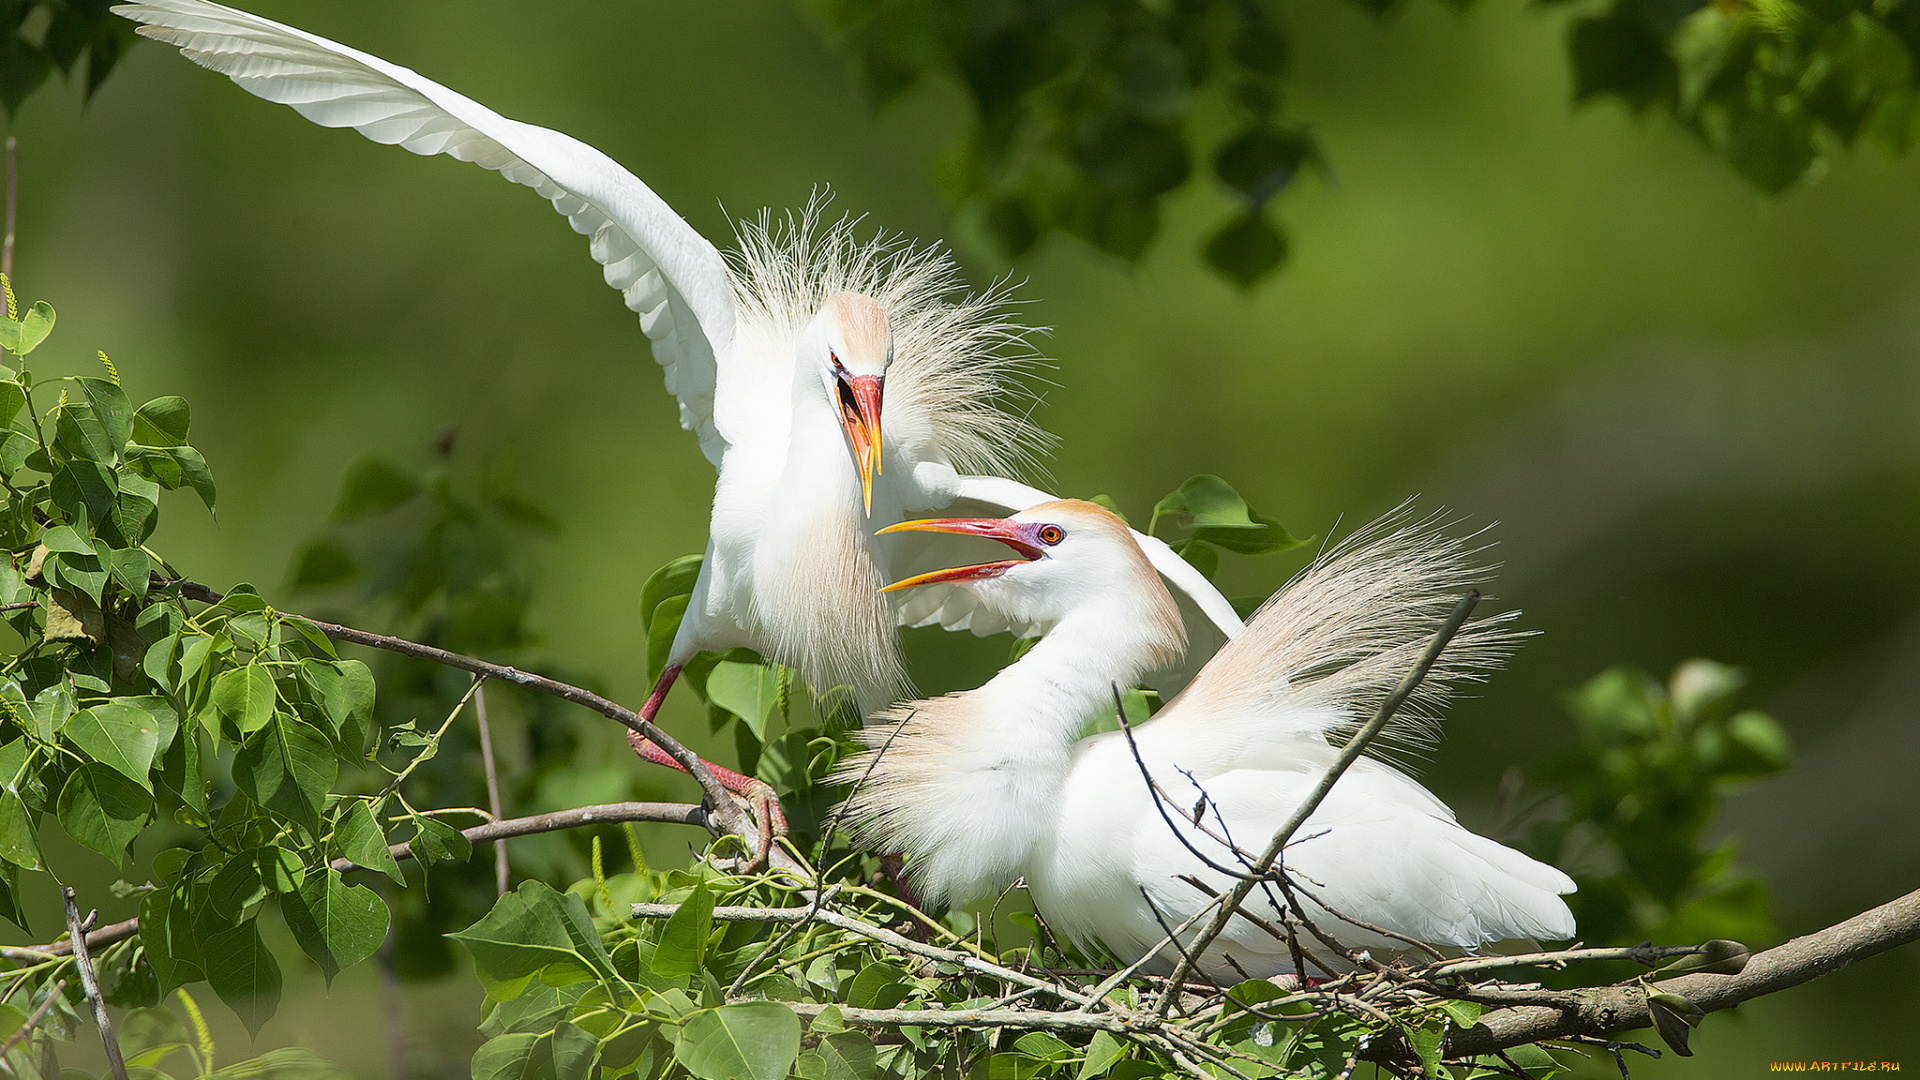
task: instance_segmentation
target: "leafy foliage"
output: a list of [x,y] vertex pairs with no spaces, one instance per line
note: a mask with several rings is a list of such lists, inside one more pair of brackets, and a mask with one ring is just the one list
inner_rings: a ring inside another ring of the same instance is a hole
[[1668,112],[1755,187],[1771,194],[1818,175],[1828,158],[1865,137],[1897,159],[1920,137],[1920,76],[1913,55],[1920,46],[1920,14],[1909,5],[1845,0],[1804,4],[1786,0],[1664,4],[1641,0],[1616,0],[1605,11],[1574,22],[1568,39],[1578,100],[1609,95],[1637,109],[1657,108]]
[[128,46],[136,39],[131,23],[110,13],[111,0],[5,0],[0,3],[0,104],[10,119],[56,69],[68,79],[85,63],[84,94],[90,99],[111,72]]
[[[1278,268],[1286,253],[1285,236],[1266,214],[1266,205],[1319,157],[1315,139],[1282,110],[1282,85],[1289,67],[1286,29],[1268,5],[1230,0],[1165,0],[1147,3],[949,3],[942,0],[809,0],[815,15],[843,38],[876,102],[892,100],[932,71],[952,75],[967,90],[977,111],[973,126],[939,166],[948,196],[1012,256],[1026,252],[1050,231],[1062,231],[1127,260],[1139,259],[1158,229],[1161,199],[1190,180],[1199,157],[1240,206],[1202,249],[1209,265],[1246,287]],[[1191,119],[1197,99],[1221,101],[1232,120],[1228,133],[1202,142]]]
[[1571,902],[1585,940],[1597,943],[1698,940],[1716,936],[1760,943],[1775,936],[1762,883],[1734,869],[1735,840],[1709,847],[1705,839],[1720,798],[1730,790],[1786,769],[1791,754],[1786,734],[1772,718],[1755,710],[1735,710],[1734,699],[1744,680],[1737,670],[1698,658],[1678,666],[1664,685],[1637,671],[1620,667],[1600,674],[1573,696],[1572,708],[1579,727],[1579,745],[1543,773],[1569,800],[1566,818],[1537,825],[1532,845],[1535,853],[1569,869],[1580,885]]

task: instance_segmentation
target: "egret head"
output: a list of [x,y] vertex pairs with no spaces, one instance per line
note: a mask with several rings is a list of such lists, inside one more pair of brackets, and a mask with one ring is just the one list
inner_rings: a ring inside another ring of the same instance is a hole
[[871,512],[873,478],[881,472],[882,446],[881,409],[885,372],[892,359],[892,335],[885,310],[870,296],[852,292],[839,292],[828,298],[801,340],[801,361],[814,366],[828,398],[841,419],[861,481],[866,509]]
[[1004,519],[933,519],[903,522],[879,531],[927,531],[990,537],[1012,548],[1019,558],[958,567],[922,574],[887,586],[885,591],[941,582],[962,583],[990,606],[1028,625],[1050,628],[1080,607],[1117,599],[1150,623],[1180,625],[1176,607],[1124,521],[1098,505],[1073,499],[1044,503]]

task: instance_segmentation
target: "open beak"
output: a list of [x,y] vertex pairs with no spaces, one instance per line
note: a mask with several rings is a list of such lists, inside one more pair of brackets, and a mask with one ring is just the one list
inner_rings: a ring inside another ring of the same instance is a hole
[[909,531],[938,532],[987,537],[1002,542],[1021,554],[1022,558],[939,570],[914,576],[884,587],[879,591],[886,592],[934,583],[989,579],[1005,573],[1009,569],[1038,558],[1045,552],[1029,535],[1031,526],[1006,519],[983,519],[950,518],[906,521],[878,530],[880,534]]
[[853,449],[862,484],[864,505],[867,513],[871,514],[872,489],[873,479],[882,472],[881,414],[882,381],[880,376],[862,375],[841,380],[839,400],[843,423]]

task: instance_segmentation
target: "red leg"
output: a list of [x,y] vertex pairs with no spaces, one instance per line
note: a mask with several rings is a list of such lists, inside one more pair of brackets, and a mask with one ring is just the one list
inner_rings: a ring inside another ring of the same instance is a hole
[[[757,854],[757,863],[766,863],[774,835],[786,835],[788,825],[777,797],[769,785],[754,778],[709,762],[703,762],[724,788],[744,798],[754,814],[760,833]],[[683,666],[673,665],[666,668],[639,711],[643,719],[652,722]],[[684,767],[663,749],[635,732],[629,732],[629,744],[642,759],[685,772]]]

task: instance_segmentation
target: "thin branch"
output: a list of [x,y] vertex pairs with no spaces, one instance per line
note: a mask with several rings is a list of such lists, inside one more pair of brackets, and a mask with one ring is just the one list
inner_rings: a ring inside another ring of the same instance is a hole
[[[1228,877],[1242,881],[1258,880],[1257,875],[1251,875],[1216,862],[1191,842],[1169,813],[1166,805],[1169,800],[1152,775],[1139,751],[1131,725],[1125,715],[1123,701],[1118,684],[1114,683],[1112,687],[1115,702],[1117,721],[1156,808],[1172,834],[1188,851],[1210,868]],[[1207,798],[1205,790],[1200,788],[1203,799]],[[1229,843],[1237,855],[1242,854]],[[1200,827],[1197,819],[1194,823],[1196,829]]]
[[63,992],[68,981],[62,977],[49,988],[45,999],[27,1018],[20,1028],[9,1037],[4,1044],[0,1044],[0,1060],[4,1058],[16,1045],[29,1035],[45,1016]]
[[80,976],[84,993],[91,1006],[93,1018],[102,1041],[111,1072],[116,1080],[128,1080],[127,1069],[101,993],[88,947],[86,930],[80,917],[74,888],[62,886],[61,895],[72,942],[74,959]]
[[[707,810],[701,805],[674,803],[623,802],[596,805],[521,818],[491,821],[461,831],[470,843],[476,844],[585,826],[643,821],[701,826],[706,824]],[[390,855],[397,860],[413,858],[413,852],[410,841],[389,846]],[[333,861],[332,867],[342,873],[367,868],[341,857]]]
[[[494,820],[501,820],[504,816],[484,688],[476,693],[476,714],[490,811]],[[498,895],[504,896],[508,891],[510,880],[510,868],[505,841],[501,839],[494,841],[495,872]]]
[[1426,978],[1452,977],[1514,967],[1535,966],[1559,970],[1571,962],[1588,961],[1631,961],[1652,969],[1664,961],[1700,953],[1700,946],[1652,946],[1650,942],[1628,947],[1573,948],[1559,951],[1526,953],[1501,956],[1452,958],[1417,969],[1414,973]]
[[[883,944],[896,950],[938,961],[955,964],[971,971],[1047,992],[1072,1003],[1084,1006],[1094,1004],[1094,999],[1077,990],[986,961],[971,954],[925,944],[832,910],[816,910],[811,905],[800,907],[748,907],[726,906],[713,908],[712,918],[719,921],[773,922],[777,923],[798,922],[813,919]],[[631,906],[634,918],[668,919],[678,908],[676,904],[641,903]]]
[[[395,637],[301,616],[330,638],[437,663],[483,677],[499,680],[585,707],[618,722],[664,750],[698,782],[712,808],[708,828],[720,835],[732,834],[751,839],[757,831],[749,817],[699,757],[646,718],[598,694],[506,665],[494,664],[445,650]],[[161,587],[178,586],[181,597],[215,605],[223,595],[187,579],[159,580]],[[804,875],[806,870],[781,853],[775,860],[780,868]]]
[[[1266,876],[1293,835],[1327,795],[1334,783],[1359,757],[1425,677],[1445,647],[1464,624],[1482,595],[1477,589],[1468,591],[1433,637],[1412,669],[1378,708],[1373,718],[1355,733],[1306,799],[1298,806],[1274,836],[1254,869],[1255,875]],[[1257,882],[1242,879],[1236,884],[1192,946],[1191,954],[1196,962],[1226,926]],[[1155,1011],[1163,1015],[1194,966],[1184,957],[1155,1006]]]
[[[1693,974],[1659,982],[1655,989],[1685,997],[1705,1011],[1717,1011],[1830,974],[1855,962],[1920,939],[1920,889],[1840,923],[1754,955],[1738,975]],[[1445,1043],[1448,1057],[1475,1056],[1527,1043],[1579,1035],[1596,1036],[1647,1026],[1650,1022],[1645,992],[1637,985],[1567,992],[1563,1003],[1552,1006],[1515,1006],[1484,1013],[1472,1028],[1451,1030]]]

